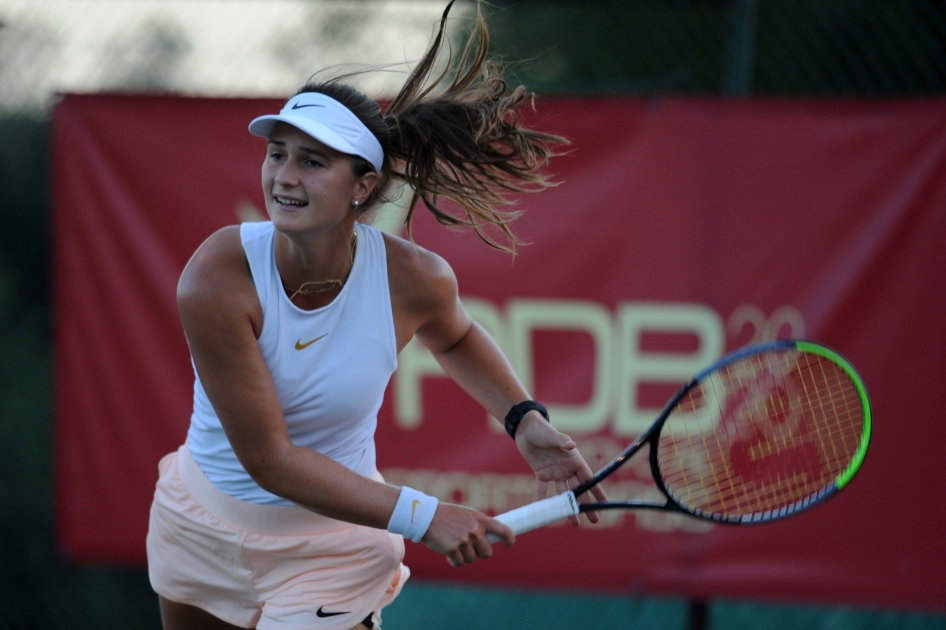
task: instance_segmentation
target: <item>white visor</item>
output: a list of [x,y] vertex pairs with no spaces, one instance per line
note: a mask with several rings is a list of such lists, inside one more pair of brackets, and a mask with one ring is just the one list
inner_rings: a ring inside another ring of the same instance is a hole
[[292,125],[326,145],[343,153],[360,156],[369,162],[377,173],[381,170],[384,154],[379,141],[359,119],[346,107],[334,99],[319,93],[309,92],[296,95],[289,100],[278,115],[268,115],[256,118],[249,125],[250,133],[257,136],[269,138],[276,124],[282,122]]

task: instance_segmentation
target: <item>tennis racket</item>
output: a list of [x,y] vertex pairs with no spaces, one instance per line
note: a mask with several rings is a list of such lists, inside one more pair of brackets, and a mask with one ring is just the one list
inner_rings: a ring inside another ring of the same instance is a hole
[[[740,524],[768,522],[800,512],[822,502],[846,486],[864,462],[871,432],[871,408],[866,388],[853,366],[835,351],[810,341],[782,340],[746,348],[727,355],[685,384],[670,400],[650,428],[586,482],[571,491],[530,504],[495,517],[520,534],[582,512],[610,509],[652,509],[680,512],[717,522]],[[580,504],[577,498],[613,473],[645,445],[649,445],[650,468],[657,487],[667,497],[663,503],[635,500]]]

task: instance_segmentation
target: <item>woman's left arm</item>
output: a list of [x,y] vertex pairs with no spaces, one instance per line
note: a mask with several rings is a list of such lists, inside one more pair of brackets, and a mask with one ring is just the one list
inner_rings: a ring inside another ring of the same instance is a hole
[[[509,362],[496,343],[481,326],[470,320],[458,301],[456,318],[469,320],[467,331],[453,347],[433,354],[447,374],[495,417],[502,419],[515,404],[531,398],[515,374]],[[567,435],[560,432],[536,410],[526,413],[516,430],[515,441],[520,452],[535,473],[537,482],[537,496],[540,500],[547,495],[549,483],[554,483],[556,495],[574,488],[592,477],[592,471],[578,451],[576,443]],[[601,486],[594,486],[589,493],[595,501],[606,501],[606,496]],[[587,513],[591,523],[598,522],[597,513]],[[584,494],[579,500],[589,501]]]
[[[455,276],[447,263],[437,256],[425,251],[420,253],[420,264],[411,266],[421,277],[415,276],[412,284],[413,302],[424,306],[413,310],[424,314],[414,332],[417,339],[430,350],[449,376],[496,418],[503,419],[513,406],[531,397],[516,375],[511,365],[499,347],[486,331],[469,317],[459,298]],[[554,483],[556,494],[574,488],[592,477],[592,472],[570,437],[560,432],[536,411],[530,411],[524,416],[517,429],[515,439],[517,447],[536,475],[538,499],[546,497],[550,483]],[[607,500],[603,489],[597,485],[579,499],[585,502]],[[598,522],[597,513],[587,513],[591,522]]]

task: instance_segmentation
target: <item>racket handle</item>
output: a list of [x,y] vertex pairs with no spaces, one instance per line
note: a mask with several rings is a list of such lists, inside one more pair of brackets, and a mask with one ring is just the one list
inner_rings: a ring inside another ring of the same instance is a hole
[[[570,490],[562,494],[551,497],[526,505],[496,516],[495,519],[510,527],[516,535],[547,525],[566,517],[579,514],[578,502],[573,492]],[[498,542],[500,538],[490,532],[487,536],[491,543]]]

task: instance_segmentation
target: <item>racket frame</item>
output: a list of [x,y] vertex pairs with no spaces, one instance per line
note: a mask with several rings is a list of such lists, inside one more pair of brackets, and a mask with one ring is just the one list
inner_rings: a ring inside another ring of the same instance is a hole
[[[666,499],[663,503],[641,500],[612,501],[595,503],[580,503],[579,512],[597,511],[611,509],[651,509],[678,512],[715,522],[738,524],[770,522],[800,512],[824,501],[849,483],[863,463],[871,436],[871,405],[863,380],[849,361],[835,351],[823,345],[809,341],[785,339],[746,347],[724,356],[698,374],[682,386],[666,404],[651,426],[610,462],[603,467],[590,479],[571,491],[577,497],[605,479],[634,455],[646,444],[650,445],[649,461],[653,478],[658,488]],[[728,364],[748,356],[774,350],[807,352],[825,357],[842,368],[852,381],[857,391],[864,413],[864,425],[859,445],[852,460],[840,474],[817,493],[780,509],[745,515],[723,515],[688,508],[676,501],[664,483],[658,460],[658,444],[661,430],[676,406],[687,393],[714,372]]]

